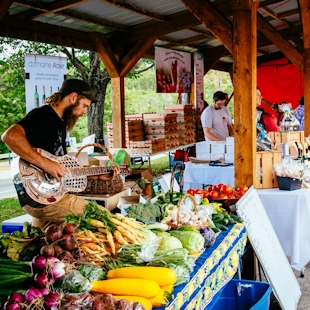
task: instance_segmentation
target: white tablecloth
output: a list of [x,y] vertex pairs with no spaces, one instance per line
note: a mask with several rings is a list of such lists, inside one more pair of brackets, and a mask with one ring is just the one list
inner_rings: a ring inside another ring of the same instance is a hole
[[207,164],[196,164],[190,162],[185,165],[183,184],[183,190],[184,192],[190,188],[196,189],[200,188],[202,189],[204,185],[215,185],[221,183],[230,185],[234,187],[234,166],[220,167],[210,166]]
[[275,189],[263,189],[257,191],[260,198],[269,217],[273,227],[286,255],[290,257],[291,261],[291,266],[297,270],[301,270],[310,260],[310,189],[303,189],[291,191],[284,191],[277,188]]

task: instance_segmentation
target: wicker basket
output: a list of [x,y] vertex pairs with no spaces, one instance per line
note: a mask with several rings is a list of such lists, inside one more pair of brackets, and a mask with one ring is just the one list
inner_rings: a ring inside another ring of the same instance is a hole
[[86,189],[82,192],[78,193],[79,195],[92,194],[113,194],[118,193],[122,190],[123,186],[123,181],[120,175],[120,171],[115,163],[112,155],[105,146],[99,144],[93,143],[95,144],[87,144],[80,148],[76,155],[76,158],[84,148],[91,146],[97,147],[102,149],[108,156],[111,162],[111,165],[107,167],[107,171],[113,171],[113,173],[110,180],[94,180],[88,179]]
[[170,225],[172,229],[177,229],[181,227],[190,226],[195,227],[193,228],[198,229],[205,226],[208,226],[208,223],[206,223],[198,225],[189,225],[191,224],[186,225],[182,223],[180,223],[180,213],[182,204],[186,198],[190,198],[192,200],[194,207],[194,212],[197,216],[197,205],[195,200],[193,196],[189,194],[185,194],[180,200],[178,204],[178,209],[176,222],[178,223],[176,224],[168,223],[169,227]]

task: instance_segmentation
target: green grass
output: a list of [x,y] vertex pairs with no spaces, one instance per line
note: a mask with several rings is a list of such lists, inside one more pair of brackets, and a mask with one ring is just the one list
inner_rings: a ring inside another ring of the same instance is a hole
[[2,227],[1,223],[6,220],[9,219],[25,214],[25,212],[21,207],[17,199],[15,198],[8,198],[0,200],[0,235],[2,232]]
[[[151,165],[153,176],[158,176],[162,174],[168,169],[170,168],[169,165],[169,159],[168,155],[163,157],[152,160],[151,161]],[[145,164],[140,167],[143,168],[148,168],[150,164],[146,163]]]

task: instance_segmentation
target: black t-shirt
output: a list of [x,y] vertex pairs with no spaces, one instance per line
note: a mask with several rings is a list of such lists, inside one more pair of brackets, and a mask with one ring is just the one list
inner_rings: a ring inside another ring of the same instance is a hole
[[[46,105],[32,110],[22,119],[17,123],[25,129],[26,137],[32,147],[40,148],[49,152],[57,156],[61,156],[66,154],[66,128],[64,122],[57,114],[52,107]],[[30,198],[21,182],[14,182],[18,197],[21,206],[28,205],[35,207],[39,206],[40,204]]]
[[46,105],[39,108],[34,109],[28,113],[26,117],[19,121],[18,124],[22,126],[26,133],[26,137],[31,146],[34,147],[43,149],[57,156],[61,156],[66,154],[66,129],[63,121],[57,114],[52,107]]

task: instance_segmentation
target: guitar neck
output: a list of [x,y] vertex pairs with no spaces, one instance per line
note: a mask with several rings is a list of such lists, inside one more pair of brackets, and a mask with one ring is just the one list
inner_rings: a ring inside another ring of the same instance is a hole
[[97,166],[99,167],[87,167],[79,168],[81,167],[70,168],[70,169],[74,176],[91,176],[105,174],[109,173],[113,171],[111,168],[112,167]]

